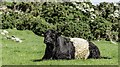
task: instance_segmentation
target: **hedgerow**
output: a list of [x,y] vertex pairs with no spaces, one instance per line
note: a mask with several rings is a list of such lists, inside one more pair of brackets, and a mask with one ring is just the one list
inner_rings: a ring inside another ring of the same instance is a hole
[[[111,4],[102,3],[99,5],[95,6],[93,5],[89,2],[84,2],[76,3],[68,2],[58,3],[46,2],[42,3],[36,2],[27,2],[29,3],[20,2],[16,3],[18,2],[11,3],[5,2],[1,4],[7,7],[7,9],[0,12],[2,12],[2,29],[6,29],[11,28],[11,29],[15,28],[19,30],[31,30],[36,34],[41,36],[46,30],[50,29],[54,29],[59,31],[62,32],[63,35],[70,37],[80,37],[89,40],[94,40],[103,38],[107,40],[111,40],[112,39],[118,41],[118,30],[119,24],[118,26],[119,18],[120,17],[115,17],[115,18],[108,15],[110,15],[118,8],[114,6],[114,5],[110,3]],[[97,12],[102,12],[103,7],[104,9],[105,10],[109,12],[104,12],[100,14],[101,13],[97,14],[99,13]],[[110,7],[113,7],[110,9],[109,10],[107,4]],[[95,11],[90,11],[91,8],[95,9],[93,10]],[[83,5],[85,4],[89,5],[87,6]],[[109,19],[110,16],[113,19]],[[113,8],[115,8],[116,9],[112,9]]]

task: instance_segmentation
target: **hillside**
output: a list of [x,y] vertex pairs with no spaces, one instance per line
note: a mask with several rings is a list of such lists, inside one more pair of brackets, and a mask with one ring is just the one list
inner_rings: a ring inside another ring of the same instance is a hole
[[[0,2],[0,16],[1,20],[0,25],[0,52],[0,63],[2,62],[2,65],[10,65],[14,64],[19,65],[46,65],[117,65],[118,63],[118,44],[120,41],[120,14],[120,2],[114,3],[102,2],[98,5],[94,5],[93,6],[91,2]],[[40,59],[41,59],[44,54],[45,46],[43,42],[43,36],[44,32],[49,29],[53,29],[63,33],[61,34],[67,37],[76,37],[83,38],[87,40],[92,41],[97,45],[101,52],[101,56],[104,57],[109,57],[112,59],[101,59],[73,60],[51,60],[38,62],[34,62],[31,60]],[[3,31],[7,33],[7,35],[1,32]],[[5,31],[7,30],[8,32]]]

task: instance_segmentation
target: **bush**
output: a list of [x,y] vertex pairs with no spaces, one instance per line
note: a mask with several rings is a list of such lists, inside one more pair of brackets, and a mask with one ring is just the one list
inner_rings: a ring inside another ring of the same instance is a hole
[[[32,30],[35,34],[40,35],[41,35],[48,29],[54,29],[58,31],[62,32],[63,35],[70,37],[80,37],[89,40],[94,40],[103,38],[107,40],[109,40],[113,39],[117,41],[118,39],[116,35],[120,36],[118,35],[118,29],[119,25],[118,24],[119,21],[118,18],[111,17],[111,19],[110,19],[108,14],[114,13],[115,9],[113,10],[111,9],[115,6],[112,4],[107,6],[107,4],[105,3],[95,6],[94,6],[90,3],[88,3],[90,7],[94,8],[95,10],[94,12],[90,12],[88,11],[85,13],[84,11],[86,8],[82,10],[78,9],[79,8],[78,6],[83,3],[76,3],[76,5],[71,2],[56,3],[48,2],[40,3],[36,2],[26,3],[21,2],[17,3],[13,2],[15,3],[5,3],[3,4],[7,6],[7,10],[3,11],[2,16],[2,29],[15,28],[19,30]],[[93,19],[92,19],[90,14],[94,14],[96,17]],[[109,6],[113,7],[111,8],[107,7]],[[103,10],[103,7],[105,10],[104,12]],[[104,13],[101,13],[102,11]],[[109,11],[107,12],[105,12],[105,11]],[[77,9],[76,7],[77,4]],[[25,6],[25,10],[24,8]],[[117,7],[116,8],[117,10]],[[111,10],[113,11],[110,11]]]

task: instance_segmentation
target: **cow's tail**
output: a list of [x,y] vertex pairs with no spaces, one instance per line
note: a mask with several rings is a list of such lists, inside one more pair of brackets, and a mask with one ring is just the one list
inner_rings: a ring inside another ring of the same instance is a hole
[[102,56],[98,59],[112,59],[109,57],[102,57]]

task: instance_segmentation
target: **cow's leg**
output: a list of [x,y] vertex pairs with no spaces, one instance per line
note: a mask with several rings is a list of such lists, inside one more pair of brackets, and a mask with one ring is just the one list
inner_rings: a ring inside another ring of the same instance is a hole
[[53,60],[57,59],[55,55],[56,53],[56,47],[54,47],[52,53],[52,58]]
[[52,49],[50,47],[46,47],[45,54],[42,59],[42,60],[46,60],[51,58],[52,56]]

